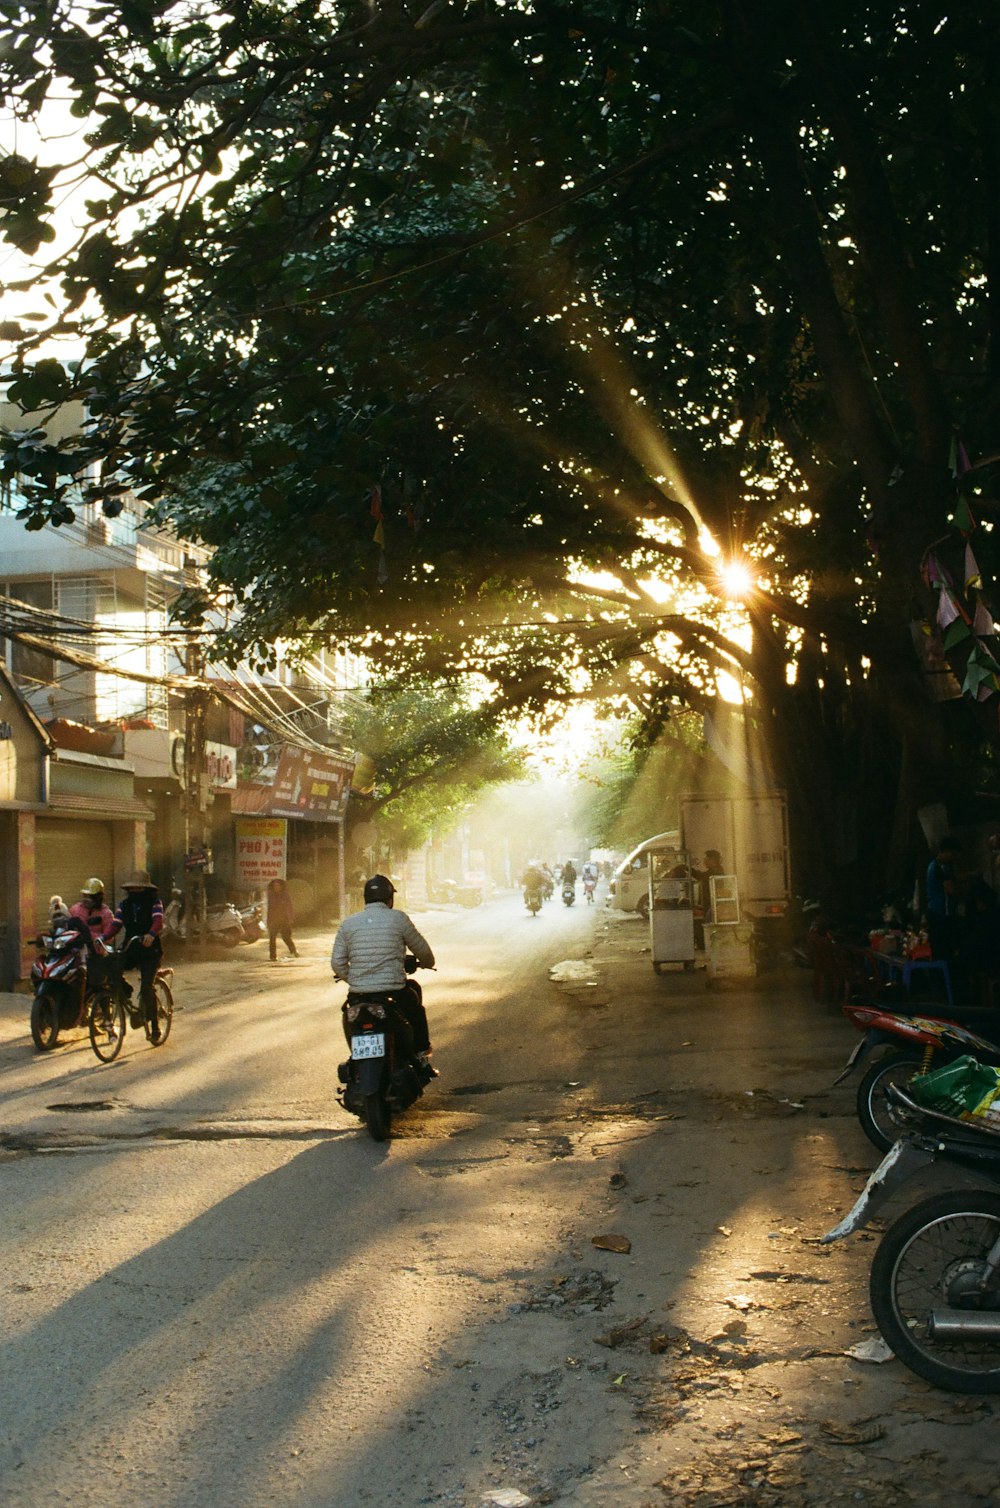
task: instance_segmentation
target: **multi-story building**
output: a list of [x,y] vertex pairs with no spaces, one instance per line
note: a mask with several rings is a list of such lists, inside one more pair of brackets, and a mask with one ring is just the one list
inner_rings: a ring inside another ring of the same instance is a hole
[[129,509],[113,520],[83,508],[76,523],[29,532],[16,515],[20,500],[14,488],[0,501],[0,625],[7,631],[0,641],[0,662],[8,680],[8,696],[20,698],[44,739],[41,783],[30,802],[11,795],[0,801],[3,869],[6,875],[8,932],[12,914],[23,936],[44,919],[52,893],[73,901],[88,876],[99,875],[111,895],[136,865],[156,864],[162,884],[172,849],[181,842],[178,774],[170,756],[175,740],[183,735],[183,702],[169,695],[169,679],[182,669],[181,659],[165,632],[169,605],[199,563],[195,554],[158,532],[144,528]]
[[[7,696],[22,700],[27,717],[20,741],[38,741],[39,782],[31,800],[0,788],[0,904],[10,937],[41,924],[53,892],[72,898],[89,875],[99,874],[112,894],[135,866],[148,867],[164,895],[184,880],[191,785],[186,767],[189,656],[185,635],[170,626],[169,611],[180,590],[198,580],[208,553],[147,525],[128,504],[115,519],[81,506],[75,523],[29,532],[17,517],[19,494],[13,486],[0,499],[0,666],[7,676]],[[278,848],[285,874],[297,884],[302,905],[336,913],[343,895],[345,813],[352,763],[339,746],[337,710],[363,675],[360,663],[340,652],[320,656],[304,675],[280,664],[273,677],[203,666],[204,643],[198,667],[217,691],[207,702],[201,797],[214,865],[206,883],[209,901],[255,890],[252,867],[242,864],[236,823],[267,819],[286,834]],[[315,765],[307,782],[283,779],[305,753]]]

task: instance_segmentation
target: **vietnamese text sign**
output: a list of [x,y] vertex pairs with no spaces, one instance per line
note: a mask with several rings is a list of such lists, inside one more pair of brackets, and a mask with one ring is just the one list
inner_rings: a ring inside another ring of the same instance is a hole
[[314,754],[300,748],[286,746],[281,753],[269,804],[271,812],[276,815],[306,818],[315,821],[336,821],[340,817],[347,798],[354,766],[352,762],[339,759],[334,755]]
[[284,819],[266,818],[238,818],[235,823],[236,845],[236,877],[238,886],[248,889],[261,889],[272,879],[286,879],[286,823]]

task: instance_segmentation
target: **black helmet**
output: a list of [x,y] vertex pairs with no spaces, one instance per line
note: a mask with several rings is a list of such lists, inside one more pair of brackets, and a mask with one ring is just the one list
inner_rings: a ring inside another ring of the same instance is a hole
[[365,904],[380,902],[392,906],[395,888],[386,876],[378,874],[365,881],[363,896]]

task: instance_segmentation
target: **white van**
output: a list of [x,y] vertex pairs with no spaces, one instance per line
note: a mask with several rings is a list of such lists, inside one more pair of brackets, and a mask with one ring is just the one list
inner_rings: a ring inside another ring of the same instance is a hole
[[641,843],[622,861],[614,872],[609,886],[608,905],[615,909],[637,912],[644,917],[648,915],[649,857],[651,853],[664,853],[678,850],[680,846],[680,836],[678,831],[670,831],[653,836]]

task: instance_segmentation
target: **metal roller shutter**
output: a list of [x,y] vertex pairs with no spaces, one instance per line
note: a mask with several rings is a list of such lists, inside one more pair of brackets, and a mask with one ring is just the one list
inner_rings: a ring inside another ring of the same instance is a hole
[[104,881],[109,904],[113,910],[116,894],[113,855],[113,825],[109,822],[40,817],[36,821],[36,872],[37,922],[41,926],[47,918],[50,896],[61,894],[69,906],[80,900],[80,888],[90,876],[97,876]]

